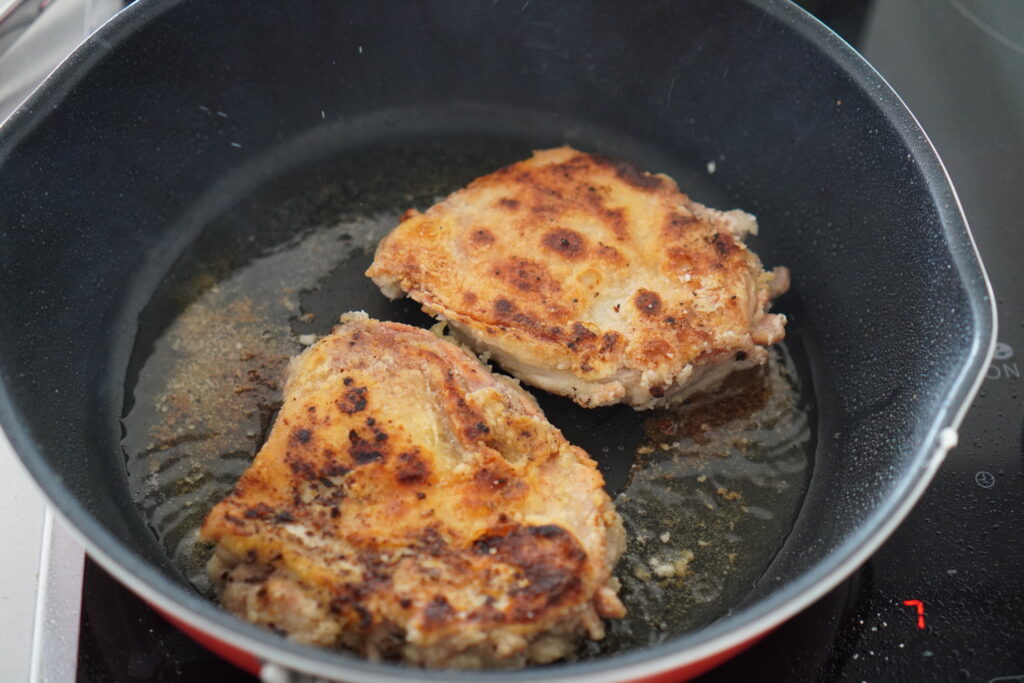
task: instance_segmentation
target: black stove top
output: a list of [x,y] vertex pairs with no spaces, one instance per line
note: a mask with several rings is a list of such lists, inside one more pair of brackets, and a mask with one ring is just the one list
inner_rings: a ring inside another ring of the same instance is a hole
[[[699,679],[703,683],[743,680],[776,681],[1024,681],[1024,573],[1018,563],[1024,555],[1024,406],[1019,397],[1024,348],[1024,279],[1017,276],[1024,253],[1024,49],[1024,9],[1018,0],[803,0],[804,5],[858,47],[901,94],[930,135],[954,180],[997,296],[1000,333],[996,355],[985,382],[960,431],[960,445],[951,454],[913,513],[876,555],[849,580],[743,654]],[[91,562],[86,565],[78,681],[254,681],[194,644]]]

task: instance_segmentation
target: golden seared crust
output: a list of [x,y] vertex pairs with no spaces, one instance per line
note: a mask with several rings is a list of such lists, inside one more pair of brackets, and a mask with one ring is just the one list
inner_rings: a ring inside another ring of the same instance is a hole
[[764,346],[782,340],[784,317],[766,313],[771,298],[788,287],[788,274],[783,267],[767,273],[741,240],[746,232],[756,232],[755,218],[741,211],[719,212],[688,199],[668,176],[646,174],[627,163],[563,147],[534,153],[532,158],[484,176],[422,213],[411,210],[379,246],[368,275],[392,298],[404,293],[423,304],[424,310],[447,320],[457,335],[478,350],[485,351],[520,379],[588,406],[625,402],[641,409],[665,404],[715,384],[730,371],[765,361]]
[[602,617],[623,616],[611,571],[624,546],[624,533],[593,461],[548,423],[532,398],[512,381],[492,374],[466,351],[424,330],[349,314],[338,328],[293,361],[281,411],[265,445],[232,493],[213,509],[200,529],[203,538],[218,544],[210,569],[228,609],[308,643],[349,647],[372,657],[392,657],[430,666],[515,666],[567,655],[582,636],[603,637]]

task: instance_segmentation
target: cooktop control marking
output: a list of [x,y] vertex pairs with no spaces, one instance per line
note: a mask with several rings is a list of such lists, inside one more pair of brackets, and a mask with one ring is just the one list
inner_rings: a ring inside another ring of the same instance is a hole
[[924,605],[922,601],[918,600],[904,600],[902,605],[916,608],[917,618],[917,629],[925,629]]
[[1015,378],[1019,379],[1021,375],[1017,362],[1013,360],[1014,354],[1013,348],[1009,344],[1002,342],[998,342],[994,351],[993,359],[986,372],[986,378],[990,380],[1005,378]]

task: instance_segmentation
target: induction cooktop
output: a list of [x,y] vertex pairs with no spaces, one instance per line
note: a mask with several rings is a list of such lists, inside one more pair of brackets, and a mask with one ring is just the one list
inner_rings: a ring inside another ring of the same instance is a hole
[[[941,681],[1024,682],[1024,470],[1024,403],[1020,398],[1024,342],[1024,200],[1024,3],[1017,0],[807,0],[800,3],[861,51],[902,96],[930,136],[954,181],[997,297],[1000,335],[994,360],[961,429],[959,446],[953,450],[915,510],[879,552],[847,581],[747,651],[697,680],[706,683],[733,681]],[[251,681],[255,679],[216,658],[168,624],[91,561],[85,561],[76,669],[78,681]]]

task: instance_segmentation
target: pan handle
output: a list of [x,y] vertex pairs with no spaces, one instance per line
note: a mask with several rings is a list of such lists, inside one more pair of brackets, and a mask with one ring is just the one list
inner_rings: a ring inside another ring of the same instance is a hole
[[289,669],[283,665],[271,662],[264,662],[261,667],[259,675],[261,683],[345,683],[339,679],[334,679],[330,680],[295,671]]
[[18,35],[34,21],[50,3],[37,0],[0,0],[0,55],[14,42]]

